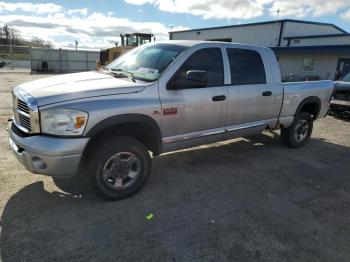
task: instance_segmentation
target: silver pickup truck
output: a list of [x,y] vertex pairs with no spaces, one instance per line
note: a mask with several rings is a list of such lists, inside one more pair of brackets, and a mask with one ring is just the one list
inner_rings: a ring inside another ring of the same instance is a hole
[[152,162],[149,151],[154,157],[167,152],[259,133],[265,130],[281,129],[281,137],[287,146],[295,148],[303,146],[309,141],[313,127],[313,121],[326,116],[333,91],[332,81],[281,83],[280,69],[274,53],[270,49],[261,47],[217,42],[191,41],[168,41],[148,44],[135,48],[100,71],[77,73],[50,77],[19,85],[13,89],[13,105],[14,117],[9,127],[9,145],[20,162],[31,172],[55,177],[61,179],[73,176],[88,182],[102,197],[112,200],[128,197],[138,191],[145,183],[150,175]]

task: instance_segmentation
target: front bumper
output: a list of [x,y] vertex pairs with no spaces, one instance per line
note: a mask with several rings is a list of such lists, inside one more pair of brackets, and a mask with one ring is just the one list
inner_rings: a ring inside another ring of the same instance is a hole
[[341,112],[350,111],[350,101],[338,100],[332,100],[330,105],[330,109],[331,111],[336,113],[337,111],[338,113]]
[[331,102],[331,106],[335,105],[338,106],[346,106],[350,107],[350,101],[338,100],[332,100]]
[[33,173],[57,177],[70,177],[75,175],[78,171],[83,152],[90,138],[65,138],[41,135],[27,136],[21,136],[15,133],[10,122],[8,129],[9,136],[8,140],[10,148],[16,157],[24,166],[27,170]]

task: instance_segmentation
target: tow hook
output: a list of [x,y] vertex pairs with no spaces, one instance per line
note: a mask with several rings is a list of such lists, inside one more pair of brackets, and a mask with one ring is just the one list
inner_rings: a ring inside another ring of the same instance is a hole
[[[9,117],[7,121],[10,122],[8,123],[13,122],[13,118],[11,117],[10,119]],[[6,127],[6,131],[8,131],[8,124]]]

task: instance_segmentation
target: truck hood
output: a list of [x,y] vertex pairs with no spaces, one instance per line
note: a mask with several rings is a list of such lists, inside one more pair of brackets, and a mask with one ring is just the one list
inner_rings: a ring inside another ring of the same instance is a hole
[[123,94],[138,92],[142,91],[146,85],[145,83],[138,83],[132,82],[126,78],[116,78],[111,75],[102,73],[95,71],[89,72],[77,73],[54,76],[41,79],[21,84],[18,87],[33,97],[39,106],[65,101],[98,96]]

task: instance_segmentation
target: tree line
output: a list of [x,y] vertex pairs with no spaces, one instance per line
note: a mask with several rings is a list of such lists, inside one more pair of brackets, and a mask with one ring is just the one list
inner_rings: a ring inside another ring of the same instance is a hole
[[6,24],[1,28],[0,29],[0,45],[17,45],[22,46],[20,45],[38,47],[43,47],[52,48],[53,46],[51,42],[49,42],[37,37],[31,38],[33,39],[27,40],[23,39],[19,30]]

